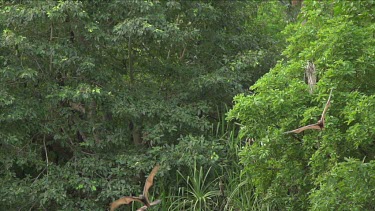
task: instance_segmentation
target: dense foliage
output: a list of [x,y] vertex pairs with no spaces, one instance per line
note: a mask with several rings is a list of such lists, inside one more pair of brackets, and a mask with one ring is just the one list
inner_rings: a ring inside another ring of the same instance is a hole
[[[187,1],[126,1],[118,0],[70,1],[0,1],[0,210],[106,210],[110,202],[124,195],[139,195],[146,177],[156,162],[162,165],[150,193],[151,199],[160,198],[163,202],[151,210],[374,210],[375,198],[375,105],[375,6],[373,0],[352,1],[342,0],[217,1],[211,0]],[[286,132],[318,121],[332,89],[332,95],[323,130],[306,130],[298,134]],[[132,210],[141,205],[135,203],[119,209]]]
[[[285,59],[279,61],[274,68],[251,87],[253,94],[242,94],[235,97],[236,104],[229,114],[231,119],[237,119],[242,123],[240,135],[244,138],[254,139],[240,154],[240,158],[246,172],[255,188],[260,208],[268,208],[272,210],[374,210],[375,182],[374,173],[375,130],[374,126],[375,116],[375,73],[374,69],[375,65],[375,6],[373,1],[356,1],[330,0],[328,1],[305,1],[298,22],[289,24],[284,32],[288,38],[288,46],[284,52]],[[333,89],[331,104],[326,116],[326,124],[324,130],[307,130],[299,134],[285,134],[284,132],[306,125],[314,123],[319,119],[331,89]],[[306,65],[314,66],[317,81],[311,92],[306,79]]]
[[[253,1],[96,1],[1,1],[0,14],[1,43],[0,54],[0,141],[1,149],[0,210],[104,210],[112,200],[127,194],[139,194],[146,175],[157,161],[162,164],[152,196],[163,198],[162,209],[168,209],[169,197],[178,194],[179,183],[194,181],[185,176],[190,172],[186,167],[201,166],[213,166],[209,174],[201,172],[195,179],[200,180],[204,174],[208,180],[224,174],[220,167],[235,163],[237,158],[233,135],[228,135],[222,115],[227,105],[231,106],[232,96],[243,92],[276,63],[284,46],[283,35],[279,33],[291,18],[288,12],[288,4]],[[232,141],[232,151],[227,149],[228,140]],[[209,202],[206,208],[216,206],[222,205]],[[219,196],[214,194],[212,200],[218,201]],[[182,180],[177,170],[184,176]]]

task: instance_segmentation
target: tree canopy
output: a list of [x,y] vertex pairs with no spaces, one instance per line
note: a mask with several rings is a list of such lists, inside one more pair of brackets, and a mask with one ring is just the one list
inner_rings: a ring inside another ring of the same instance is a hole
[[[249,137],[255,140],[252,145],[247,147],[240,153],[241,161],[245,166],[244,171],[249,173],[257,193],[265,205],[277,210],[287,208],[294,210],[374,210],[374,178],[370,175],[374,173],[374,102],[374,82],[375,78],[374,65],[374,5],[372,1],[348,1],[332,0],[323,2],[305,1],[297,23],[289,24],[285,30],[288,38],[288,45],[283,54],[286,58],[279,61],[277,65],[251,87],[254,93],[250,95],[242,94],[235,97],[236,104],[229,114],[230,119],[238,119],[241,123],[241,133],[243,137]],[[331,89],[333,89],[331,103],[326,116],[325,128],[321,131],[307,130],[299,134],[285,134],[284,132],[306,125],[314,123],[319,119]],[[317,80],[312,93],[309,92],[309,84],[306,79],[309,62],[313,64]]]
[[[112,201],[124,196],[136,196],[140,194],[148,174],[156,164],[161,164],[148,197],[152,201],[162,202],[149,209],[163,210],[374,210],[375,188],[375,125],[375,75],[374,2],[370,0],[356,1],[338,0],[316,1],[290,0],[268,1],[219,1],[209,0],[187,1],[112,0],[78,1],[3,1],[0,8],[0,210],[105,210]],[[306,130],[300,133],[285,133],[316,122],[316,130]],[[143,205],[135,203],[118,208],[124,210],[133,210]],[[330,95],[329,106],[325,106]]]
[[259,2],[221,1],[97,1],[1,1],[1,17],[0,96],[1,178],[1,209],[102,210],[115,198],[138,190],[146,174],[157,161],[165,167],[159,171],[164,178],[156,188],[155,194],[168,194],[178,190],[175,174],[168,173],[179,169],[186,172],[185,168],[194,164],[209,166],[222,161],[224,142],[215,137],[213,131],[227,105],[231,105],[233,96],[244,91],[276,63],[284,43],[279,33],[285,25],[286,12],[283,5]]

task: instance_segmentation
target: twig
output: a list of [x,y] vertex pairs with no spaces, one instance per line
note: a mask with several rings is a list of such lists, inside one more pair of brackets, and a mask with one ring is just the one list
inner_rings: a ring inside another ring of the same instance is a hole
[[82,150],[79,151],[82,152],[84,154],[90,155],[93,156],[97,154],[93,153],[86,152]]
[[48,180],[48,169],[49,165],[48,154],[45,141],[45,134],[43,137],[43,143],[45,152],[46,160],[46,164],[47,178]]
[[[169,49],[167,55],[167,61],[169,59],[170,55],[170,53],[171,49]],[[170,47],[171,48],[172,48],[172,43]]]
[[303,142],[300,138],[293,134],[292,137],[296,139],[300,142],[302,143]]
[[37,180],[42,174],[46,169],[45,167],[34,180],[32,183],[33,185]]
[[129,36],[128,43],[128,63],[129,61],[128,67],[130,80],[130,84],[132,85],[134,81],[134,75],[132,67],[131,58],[132,60],[132,49],[131,36]]
[[186,46],[184,46],[184,48],[179,59],[181,62],[184,57],[186,49]]
[[[49,68],[50,74],[52,73],[52,69],[53,57],[53,51],[51,47],[50,61]],[[48,41],[52,42],[53,36],[53,25],[51,22],[50,33],[50,40]]]

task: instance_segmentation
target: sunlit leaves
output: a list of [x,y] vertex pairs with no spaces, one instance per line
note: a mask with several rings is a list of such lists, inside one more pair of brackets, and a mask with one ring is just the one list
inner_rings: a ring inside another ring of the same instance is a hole
[[310,197],[312,202],[311,205],[311,210],[370,210],[374,208],[374,204],[375,202],[373,196],[374,195],[375,179],[373,176],[375,173],[375,169],[374,162],[364,163],[358,160],[352,159],[346,159],[346,161],[340,163],[331,170],[328,174],[322,175],[317,182],[321,188],[313,190],[313,191]]
[[[285,31],[289,44],[284,53],[287,58],[259,80],[252,88],[253,94],[247,96],[241,95],[235,97],[236,106],[229,114],[230,119],[239,119],[243,125],[241,134],[255,139],[254,143],[243,150],[240,155],[242,163],[247,164],[245,168],[255,185],[258,195],[279,208],[292,207],[297,210],[306,210],[312,206],[317,210],[345,209],[339,201],[355,201],[349,209],[372,210],[371,201],[364,192],[356,191],[356,195],[346,196],[350,186],[355,190],[361,189],[362,184],[350,182],[356,179],[369,178],[355,173],[351,174],[341,172],[345,165],[344,157],[354,157],[364,161],[363,166],[371,166],[374,158],[374,114],[374,90],[373,82],[375,78],[373,67],[374,31],[371,13],[374,7],[366,5],[373,5],[373,1],[361,1],[353,2],[333,0],[325,3],[316,1],[305,2],[298,22],[288,26]],[[287,130],[316,122],[322,110],[330,88],[334,88],[333,96],[326,120],[326,128],[321,131],[309,131],[296,135],[281,135]],[[314,94],[308,94],[304,76],[304,66],[306,61],[314,61],[318,72],[317,89]],[[332,183],[332,179],[338,171],[345,176]],[[315,185],[316,191],[310,201],[306,196]],[[344,188],[334,194],[324,195],[326,191],[333,191]]]

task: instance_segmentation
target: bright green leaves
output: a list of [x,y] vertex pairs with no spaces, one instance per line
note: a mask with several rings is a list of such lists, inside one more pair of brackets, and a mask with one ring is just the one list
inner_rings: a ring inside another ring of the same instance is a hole
[[319,185],[319,189],[314,189],[310,197],[311,201],[311,210],[373,210],[375,201],[373,196],[375,193],[375,180],[374,176],[375,172],[375,166],[373,161],[366,163],[353,159],[345,159],[347,160],[336,165],[328,174],[321,175],[317,182]]
[[52,20],[63,21],[65,21],[67,17],[80,18],[86,18],[87,16],[86,12],[83,9],[83,4],[82,2],[74,1],[59,1],[59,2],[51,7],[46,13],[48,18]]
[[169,23],[167,22],[165,14],[166,10],[161,3],[155,2],[143,1],[145,2],[139,2],[136,4],[125,3],[128,7],[124,8],[131,13],[135,12],[130,10],[131,8],[139,10],[140,14],[135,14],[126,18],[114,27],[114,32],[121,37],[127,38],[132,37],[137,44],[137,38],[147,37],[151,39],[156,39],[159,43],[164,39],[169,36],[171,29],[175,28],[173,22]]
[[375,111],[374,107],[375,101],[375,96],[366,96],[354,95],[353,97],[349,98],[350,100],[347,105],[343,111],[344,116],[348,126],[347,132],[348,136],[347,137],[347,141],[352,144],[355,149],[361,148],[366,149],[364,148],[372,147],[373,143],[373,139],[375,136],[375,128],[372,124],[375,120],[375,114],[374,116]]
[[142,35],[146,34],[147,31],[153,31],[151,27],[153,26],[147,22],[147,19],[140,17],[140,18],[124,21],[124,22],[116,26],[114,30],[117,31],[117,34],[126,37],[138,36],[142,36]]
[[110,93],[102,93],[100,88],[98,87],[94,87],[90,85],[82,83],[76,86],[76,88],[72,88],[68,86],[61,88],[62,89],[51,90],[50,94],[45,97],[50,98],[54,98],[60,100],[65,100],[82,101],[93,100],[93,99],[108,95]]
[[[371,1],[352,2],[333,0],[325,3],[312,1],[305,2],[298,23],[289,25],[285,31],[288,36],[289,45],[283,53],[288,59],[279,63],[250,88],[254,92],[249,96],[241,95],[234,98],[236,104],[229,114],[229,118],[241,120],[241,136],[255,140],[240,153],[241,161],[255,186],[257,194],[275,209],[288,207],[297,210],[308,210],[311,204],[316,210],[344,209],[339,203],[353,199],[355,203],[347,207],[351,209],[371,209],[371,199],[364,192],[356,191],[355,195],[347,196],[348,189],[359,190],[365,183],[352,183],[351,180],[370,180],[370,174],[359,175],[355,167],[351,173],[344,172],[345,166],[344,157],[351,157],[366,161],[359,166],[371,166],[374,155],[374,103],[374,57],[374,29],[371,15],[367,15],[374,9],[363,5],[372,5]],[[319,121],[331,87],[334,88],[331,104],[325,116],[325,128],[321,130],[307,130],[299,134],[283,134],[283,132]],[[305,76],[307,60],[313,62],[316,68],[318,80],[313,94],[309,94]],[[305,197],[315,186],[316,190],[310,199]],[[325,195],[325,191],[334,191],[339,188],[339,193]],[[328,197],[329,201],[322,203]]]
[[2,106],[11,105],[15,99],[10,95],[9,94],[9,93],[4,90],[1,90],[0,93],[0,106]]
[[235,71],[240,71],[247,68],[253,68],[257,67],[260,63],[259,60],[262,60],[264,56],[264,52],[262,50],[258,51],[253,51],[251,50],[249,51],[237,56],[238,57],[233,60],[235,61],[230,62],[230,70]]
[[8,29],[5,29],[2,34],[2,45],[5,46],[15,46],[21,44],[22,42],[26,37],[22,36],[18,36],[12,31]]

